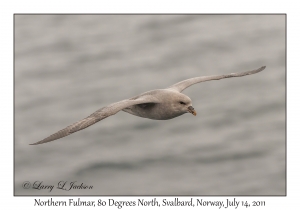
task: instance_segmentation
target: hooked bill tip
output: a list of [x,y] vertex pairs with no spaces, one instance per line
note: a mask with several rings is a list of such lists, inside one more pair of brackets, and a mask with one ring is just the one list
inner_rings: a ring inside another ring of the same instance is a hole
[[191,106],[189,106],[188,109],[189,112],[195,116],[197,115],[197,114],[193,107]]

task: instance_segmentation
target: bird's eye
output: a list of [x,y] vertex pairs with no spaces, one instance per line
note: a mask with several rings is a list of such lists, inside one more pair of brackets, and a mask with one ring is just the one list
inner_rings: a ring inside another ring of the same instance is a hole
[[181,101],[180,100],[180,104],[186,105],[185,104],[185,103]]

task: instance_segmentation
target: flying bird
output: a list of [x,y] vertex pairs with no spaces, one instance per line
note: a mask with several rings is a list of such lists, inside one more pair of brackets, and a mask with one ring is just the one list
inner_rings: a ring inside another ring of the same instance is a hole
[[42,144],[62,138],[78,131],[86,128],[108,117],[117,113],[122,110],[123,111],[139,117],[147,118],[157,120],[168,120],[177,117],[186,113],[190,113],[196,116],[196,112],[192,105],[191,99],[186,95],[181,92],[188,87],[197,83],[213,80],[218,80],[227,78],[238,77],[255,74],[264,70],[267,66],[263,66],[258,69],[244,72],[221,75],[204,76],[192,78],[179,82],[165,89],[159,89],[148,91],[137,96],[114,103],[113,103],[98,110],[87,117],[57,132],[42,140],[29,145]]

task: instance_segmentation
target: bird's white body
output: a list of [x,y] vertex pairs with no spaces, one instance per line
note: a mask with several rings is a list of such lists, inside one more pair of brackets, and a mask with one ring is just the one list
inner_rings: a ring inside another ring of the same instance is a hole
[[155,98],[157,102],[138,104],[127,107],[123,109],[123,111],[140,117],[152,119],[157,120],[166,120],[174,118],[189,112],[188,109],[189,106],[192,106],[192,102],[189,97],[179,92],[169,89],[157,89],[159,90],[154,90],[146,92],[136,97],[133,97],[132,100],[134,100],[146,96],[150,95]]

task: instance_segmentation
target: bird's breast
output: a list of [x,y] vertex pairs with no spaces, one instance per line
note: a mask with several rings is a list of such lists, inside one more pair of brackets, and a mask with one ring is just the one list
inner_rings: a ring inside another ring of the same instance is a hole
[[140,104],[131,106],[124,109],[122,110],[133,115],[141,117],[146,118],[157,120],[166,120],[174,118],[183,114],[184,113],[178,113],[171,110],[170,105],[159,104],[155,103],[147,103],[143,104]]

